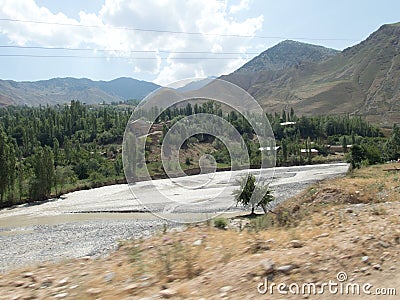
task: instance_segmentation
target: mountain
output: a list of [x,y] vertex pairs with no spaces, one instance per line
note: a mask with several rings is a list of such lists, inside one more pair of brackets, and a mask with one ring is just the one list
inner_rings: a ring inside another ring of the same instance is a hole
[[125,100],[130,99],[142,99],[148,94],[156,89],[160,87],[160,86],[151,82],[141,81],[135,79],[124,77],[120,77],[122,78],[115,79],[111,81],[100,81],[94,82],[97,86],[97,87],[106,92],[110,94],[115,95]]
[[[272,112],[279,112],[286,108],[293,107],[299,115],[330,114],[353,114],[364,115],[371,121],[383,124],[389,124],[400,121],[400,23],[382,26],[361,43],[320,61],[300,61],[296,66],[271,69],[260,65],[245,72],[239,71],[247,65],[258,64],[251,61],[231,74],[220,78],[239,85],[253,95],[266,110]],[[285,51],[291,52],[290,44]]]
[[339,52],[338,50],[327,48],[320,46],[304,43],[296,41],[286,40],[265,51],[235,71],[236,74],[242,74],[265,71],[268,70],[279,70],[291,68],[305,62],[317,62],[325,60],[333,56]]
[[205,78],[188,82],[188,83],[183,86],[176,89],[177,91],[182,92],[186,92],[194,90],[197,90],[205,86],[217,78],[215,77],[207,77],[209,78]]
[[72,100],[78,100],[90,104],[107,102],[105,103],[117,102],[129,99],[143,99],[148,93],[160,87],[153,83],[138,80],[130,78],[120,78],[110,81],[94,81],[84,78],[79,79],[73,78],[53,78],[55,79],[31,82],[19,82],[8,80],[0,80],[0,105],[30,105],[61,104],[70,102]]

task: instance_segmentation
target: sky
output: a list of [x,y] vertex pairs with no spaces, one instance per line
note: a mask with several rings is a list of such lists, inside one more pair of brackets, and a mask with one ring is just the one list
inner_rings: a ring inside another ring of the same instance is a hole
[[131,77],[164,85],[185,78],[217,76],[230,73],[263,51],[286,39],[296,40],[341,50],[359,43],[384,24],[399,22],[400,0],[334,0],[282,0],[278,1],[262,0],[51,0],[0,0],[0,79],[23,81],[44,80],[57,77],[89,78],[93,80],[110,80],[120,77]]

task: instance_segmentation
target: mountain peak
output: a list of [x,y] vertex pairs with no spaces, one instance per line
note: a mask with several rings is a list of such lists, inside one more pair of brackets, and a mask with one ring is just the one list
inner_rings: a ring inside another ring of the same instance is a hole
[[339,51],[321,46],[314,45],[292,40],[285,40],[266,50],[234,72],[241,74],[275,70],[281,70],[293,67],[304,62],[319,62],[327,59],[338,53]]

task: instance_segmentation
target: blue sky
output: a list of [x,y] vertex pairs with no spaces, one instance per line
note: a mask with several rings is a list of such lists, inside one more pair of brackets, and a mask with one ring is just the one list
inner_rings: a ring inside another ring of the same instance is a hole
[[[85,77],[97,80],[108,80],[124,76],[165,84],[182,78],[213,76],[230,73],[260,52],[288,38],[333,48],[340,50],[358,43],[383,24],[399,22],[400,2],[395,0],[367,1],[356,0],[350,1],[339,0],[333,1],[311,0],[294,1],[232,0],[92,0],[88,1],[68,0],[0,0],[0,79],[25,80],[38,80],[56,77]],[[171,33],[159,31],[187,32],[196,34]],[[41,49],[26,48],[34,46]],[[47,48],[64,48],[56,50]],[[4,46],[18,46],[11,48]]]

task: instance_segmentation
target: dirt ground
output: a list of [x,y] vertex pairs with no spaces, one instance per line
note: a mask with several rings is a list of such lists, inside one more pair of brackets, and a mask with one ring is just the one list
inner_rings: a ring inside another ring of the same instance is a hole
[[385,171],[390,164],[359,169],[345,177],[324,181],[314,185],[301,194],[289,200],[267,216],[256,218],[241,217],[229,220],[225,229],[216,229],[212,221],[179,229],[166,228],[150,238],[139,240],[121,241],[119,249],[106,257],[97,259],[85,258],[65,261],[56,264],[48,263],[16,270],[0,275],[0,299],[207,299],[400,299],[400,172]]

